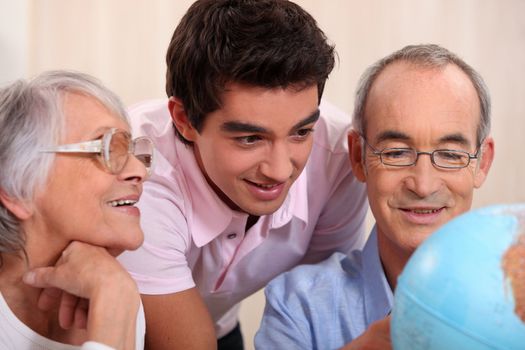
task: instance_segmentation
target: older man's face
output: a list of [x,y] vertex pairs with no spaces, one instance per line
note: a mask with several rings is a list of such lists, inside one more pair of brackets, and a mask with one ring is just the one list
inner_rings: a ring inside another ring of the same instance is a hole
[[[474,154],[477,150],[476,138],[480,112],[478,95],[468,77],[457,66],[449,65],[443,69],[422,68],[402,62],[396,62],[385,69],[373,84],[366,106],[366,140],[377,150],[388,148],[409,148],[429,152],[438,149],[460,150]],[[438,168],[432,164],[429,155],[420,155],[416,165],[408,167],[389,167],[382,164],[378,156],[373,154],[371,148],[367,147],[364,160],[360,158],[360,165],[355,169],[358,176],[367,183],[370,206],[376,220],[379,237],[395,249],[408,253],[413,251],[425,238],[450,219],[468,210],[471,206],[474,189],[483,183],[491,163],[493,147],[492,140],[488,139],[482,147],[482,160],[473,159],[467,168],[448,170]]]

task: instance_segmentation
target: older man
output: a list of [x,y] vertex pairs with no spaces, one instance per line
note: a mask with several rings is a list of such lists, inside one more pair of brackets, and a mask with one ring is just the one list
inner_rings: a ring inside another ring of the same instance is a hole
[[413,252],[432,232],[454,217],[468,210],[471,206],[474,189],[482,185],[490,168],[494,154],[494,141],[489,135],[490,125],[490,105],[488,92],[482,79],[469,65],[449,51],[436,45],[418,45],[406,47],[379,61],[365,72],[358,87],[354,117],[354,130],[349,134],[350,156],[355,177],[367,184],[368,198],[376,223],[363,250],[346,255],[337,253],[321,264],[301,266],[275,279],[266,289],[267,303],[261,327],[256,337],[256,348],[316,349],[359,348],[366,345],[368,349],[391,349],[389,333],[390,312],[397,278]]

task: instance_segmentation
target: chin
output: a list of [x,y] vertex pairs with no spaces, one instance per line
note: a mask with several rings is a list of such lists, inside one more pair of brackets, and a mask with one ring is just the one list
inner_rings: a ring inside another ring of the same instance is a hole
[[116,257],[125,251],[133,251],[139,248],[142,244],[144,240],[144,239],[143,235],[141,235],[130,241],[130,237],[125,237],[128,239],[125,241],[114,242],[111,246],[106,246],[106,248],[110,254]]
[[246,211],[249,215],[258,216],[270,215],[274,213],[280,208],[282,204],[278,205],[276,205],[271,207],[257,208],[252,208],[252,210]]
[[125,251],[124,249],[114,248],[107,248],[108,253],[114,257],[116,257],[115,258],[121,254]]

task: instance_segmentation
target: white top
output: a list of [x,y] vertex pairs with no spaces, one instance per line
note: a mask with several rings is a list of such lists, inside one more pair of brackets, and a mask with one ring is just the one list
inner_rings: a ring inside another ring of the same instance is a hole
[[[113,350],[112,347],[92,341],[87,341],[81,346],[76,346],[57,342],[49,339],[35,332],[16,317],[7,304],[0,292],[0,349],[5,350],[85,350]],[[144,311],[141,303],[137,315],[136,350],[143,350],[144,346],[145,324]]]
[[186,146],[176,137],[167,106],[167,99],[143,102],[131,108],[130,119],[134,136],[149,135],[157,147],[154,174],[144,185],[144,192],[138,204],[141,211],[141,224],[145,234],[145,243],[136,251],[123,253],[118,258],[126,267],[138,284],[141,293],[158,295],[178,292],[197,286],[214,320],[218,338],[233,330],[237,320],[238,303],[267,284],[275,276],[301,263],[322,261],[335,251],[348,252],[352,249],[361,248],[365,239],[364,224],[367,207],[365,187],[355,179],[351,171],[347,142],[350,117],[331,105],[321,104],[321,117],[315,127],[312,153],[303,171],[291,188],[282,206],[273,214],[260,217],[256,224],[246,233],[247,214],[231,210],[216,194],[207,182],[198,166],[191,147]]

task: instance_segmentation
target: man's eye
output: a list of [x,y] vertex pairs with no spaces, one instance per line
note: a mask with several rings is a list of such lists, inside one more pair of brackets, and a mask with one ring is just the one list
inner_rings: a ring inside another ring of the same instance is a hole
[[293,136],[293,137],[297,139],[302,140],[306,139],[314,130],[313,128],[304,128],[297,130]]
[[236,137],[235,140],[242,145],[252,145],[263,139],[260,136],[256,135],[247,135],[249,136]]
[[444,150],[437,152],[437,155],[441,158],[445,160],[457,161],[468,157],[465,153],[457,151],[442,151]]
[[399,159],[410,158],[413,152],[409,149],[386,149],[384,150],[383,151],[383,157],[390,159]]

